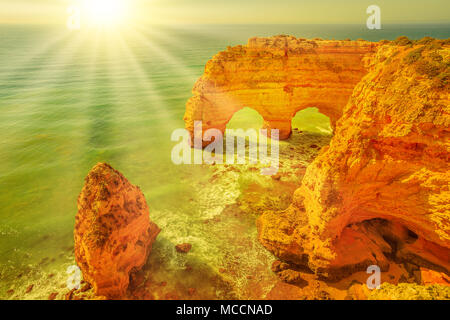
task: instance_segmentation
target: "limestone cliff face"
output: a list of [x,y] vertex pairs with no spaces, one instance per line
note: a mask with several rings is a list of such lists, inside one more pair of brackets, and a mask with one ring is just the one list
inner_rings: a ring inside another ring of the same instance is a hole
[[144,265],[151,250],[152,244],[160,231],[157,225],[150,221],[148,207],[144,196],[138,187],[132,185],[121,173],[104,163],[98,163],[89,173],[85,180],[85,184],[78,199],[78,210],[74,234],[75,242],[75,255],[77,263],[83,274],[84,279],[93,286],[96,294],[110,298],[121,298],[125,293],[129,283],[130,273],[138,270]]
[[[409,261],[445,272],[450,273],[450,138],[450,106],[449,83],[450,45],[448,40],[427,40],[411,43],[407,41],[386,44],[379,47],[364,78],[356,85],[340,119],[336,123],[335,134],[329,146],[324,148],[307,170],[301,186],[295,193],[292,206],[282,213],[269,212],[260,217],[258,224],[260,241],[271,251],[282,259],[301,264],[306,264],[316,272],[325,276],[338,278],[352,272],[365,269],[368,265],[376,264],[386,271],[389,266],[389,258]],[[341,99],[335,99],[336,106],[340,104]]]
[[230,48],[216,55],[206,65],[204,75],[198,80],[193,89],[194,96],[187,102],[184,120],[187,129],[193,133],[195,120],[202,120],[204,131],[212,127],[223,131],[233,114],[244,107],[250,107],[259,112],[264,119],[264,127],[268,129],[280,129],[280,139],[287,139],[291,132],[291,120],[299,110],[309,107],[317,107],[321,112],[329,117],[334,128],[355,86],[367,72],[367,67],[378,45],[367,41],[340,41],[299,39],[289,36],[279,36],[270,38],[251,38],[247,45]]

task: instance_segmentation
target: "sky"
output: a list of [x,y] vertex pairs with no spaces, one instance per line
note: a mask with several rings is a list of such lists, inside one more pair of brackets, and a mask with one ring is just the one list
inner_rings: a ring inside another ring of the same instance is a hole
[[[378,5],[381,10],[382,23],[450,23],[450,0],[301,0],[138,0],[127,0],[130,11],[129,20],[135,23],[200,24],[298,24],[364,24],[368,16],[365,9],[370,5]],[[78,0],[0,0],[0,23],[65,23],[67,19],[67,9],[70,3]]]

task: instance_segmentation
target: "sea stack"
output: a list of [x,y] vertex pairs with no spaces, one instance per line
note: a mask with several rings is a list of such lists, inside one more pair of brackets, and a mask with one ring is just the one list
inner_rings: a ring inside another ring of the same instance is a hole
[[74,233],[76,261],[82,272],[84,280],[92,285],[96,294],[112,299],[121,298],[126,292],[129,282],[130,273],[137,271],[144,265],[151,250],[152,245],[160,231],[157,225],[150,220],[148,207],[144,196],[139,187],[133,185],[119,172],[106,163],[99,163],[93,167],[85,179],[85,184],[78,199],[78,208]]

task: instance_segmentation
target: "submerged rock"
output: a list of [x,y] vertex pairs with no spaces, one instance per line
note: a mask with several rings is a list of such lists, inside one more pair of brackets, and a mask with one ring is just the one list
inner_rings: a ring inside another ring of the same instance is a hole
[[25,292],[26,293],[30,293],[32,290],[34,286],[34,284],[32,284],[28,286]]
[[146,261],[155,240],[160,231],[157,225],[150,221],[148,207],[144,196],[139,187],[133,185],[119,172],[106,163],[99,163],[90,171],[85,180],[85,184],[78,199],[78,210],[74,232],[76,261],[83,274],[83,278],[93,287],[96,295],[112,298],[119,298],[125,294],[129,284],[130,274],[142,268]]
[[58,295],[58,294],[57,292],[53,292],[55,293],[51,293],[48,297],[48,300],[55,300]]
[[181,244],[177,244],[175,247],[177,252],[182,253],[187,253],[191,250],[192,246],[190,243],[183,243]]

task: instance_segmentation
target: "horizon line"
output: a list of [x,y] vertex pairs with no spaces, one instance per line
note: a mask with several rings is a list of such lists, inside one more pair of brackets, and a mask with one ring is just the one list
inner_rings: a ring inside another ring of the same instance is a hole
[[[280,23],[232,23],[234,22],[226,23],[214,23],[210,22],[202,23],[189,22],[177,23],[178,22],[172,23],[161,23],[143,22],[138,24],[147,25],[165,25],[163,26],[172,25],[232,25],[354,25],[358,25],[365,26],[365,23],[322,23],[318,22],[310,23],[298,23],[294,22]],[[385,22],[381,25],[446,25],[450,25],[450,21],[432,21],[423,21],[419,22]],[[61,21],[55,22],[33,21],[35,22],[5,21],[0,21],[0,25],[62,25]]]

